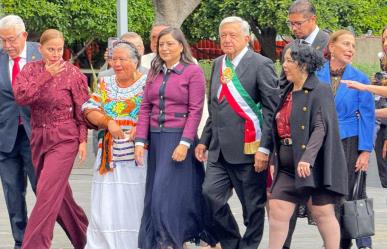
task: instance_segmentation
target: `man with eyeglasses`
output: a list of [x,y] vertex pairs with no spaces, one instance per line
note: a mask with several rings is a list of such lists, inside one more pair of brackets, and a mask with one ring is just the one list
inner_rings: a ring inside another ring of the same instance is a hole
[[25,29],[24,21],[18,16],[10,15],[0,19],[0,175],[11,226],[13,237],[15,241],[15,248],[21,248],[22,242],[27,221],[27,208],[25,199],[28,176],[32,187],[35,193],[36,179],[31,158],[30,143],[29,138],[31,134],[30,117],[30,111],[28,107],[23,107],[16,104],[12,89],[12,84],[17,75],[27,62],[41,58],[37,43],[26,42],[28,34]]
[[[319,29],[317,25],[317,21],[316,10],[314,6],[310,1],[306,0],[297,0],[289,7],[288,14],[288,19],[287,24],[292,32],[296,39],[301,39],[308,44],[317,50],[322,52],[326,47],[328,43],[329,38],[329,34],[324,31]],[[286,46],[283,53],[285,53]]]
[[[316,7],[309,1],[307,0],[296,0],[290,5],[288,12],[288,19],[287,24],[296,39],[292,42],[301,42],[307,44],[311,46],[322,53],[328,44],[329,38],[329,34],[322,30],[321,31],[317,25]],[[288,249],[290,248],[292,236],[296,225],[298,211],[297,209],[290,221],[289,228],[288,236],[282,249]],[[283,88],[287,83],[285,75],[282,71],[280,78],[280,87]],[[283,61],[283,56],[288,48],[291,44],[291,43],[284,47],[282,52],[281,61]]]

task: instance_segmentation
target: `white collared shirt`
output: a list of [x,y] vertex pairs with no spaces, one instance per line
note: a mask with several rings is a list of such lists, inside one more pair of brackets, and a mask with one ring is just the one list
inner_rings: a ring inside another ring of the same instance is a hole
[[[19,66],[20,70],[21,71],[27,62],[27,44],[26,42],[23,50],[21,54],[19,55],[21,58],[19,62]],[[12,80],[12,71],[14,63],[13,59],[10,56],[9,58],[9,74],[11,82]]]
[[[164,74],[166,73],[168,69],[166,65],[167,64],[163,64],[163,65],[162,69]],[[176,63],[170,68],[171,70],[175,68],[180,62],[179,60],[177,63]]]
[[310,45],[308,46],[312,45],[319,31],[320,30],[318,26],[316,26],[316,27],[312,33],[306,38],[304,40]]
[[241,50],[239,54],[236,56],[235,57],[231,62],[233,64],[234,68],[235,71],[237,67],[245,54],[247,53],[248,49],[246,46],[245,48]]

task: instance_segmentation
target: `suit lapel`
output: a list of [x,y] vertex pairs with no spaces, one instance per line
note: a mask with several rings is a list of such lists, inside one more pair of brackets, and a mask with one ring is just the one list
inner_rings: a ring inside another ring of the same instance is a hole
[[219,103],[218,100],[218,92],[221,84],[220,81],[220,72],[223,58],[225,57],[223,56],[221,57],[215,61],[214,72],[213,72],[211,88],[211,102],[213,102],[217,104],[217,105],[221,104],[226,101],[223,100],[222,103]]
[[[339,105],[341,101],[343,101],[345,97],[346,94],[348,93],[349,89],[345,84],[340,83],[337,89],[335,99],[336,105]],[[347,65],[342,76],[342,79],[348,79],[348,76],[352,73],[349,71],[351,71],[348,65]]]
[[9,58],[8,54],[3,51],[0,54],[0,72],[4,81],[0,82],[1,84],[5,84],[4,85],[3,87],[6,89],[12,89],[11,81],[9,73]]
[[[235,71],[237,75],[239,80],[240,80],[244,73],[247,69],[248,68],[249,58],[251,57],[252,53],[249,49],[244,56],[242,58],[237,67]],[[243,82],[241,80],[242,86],[243,84]]]
[[[320,82],[331,85],[332,84],[330,74],[330,65],[328,61],[327,63],[325,63],[323,67],[318,74],[320,81]],[[345,84],[339,84],[338,89],[337,87],[335,98],[335,103],[337,107],[343,99],[349,90]],[[344,72],[342,79],[346,79],[347,76],[348,78],[348,73],[350,72],[346,72],[349,70],[348,65],[347,66]]]
[[312,47],[319,51],[323,51],[325,47],[325,40],[322,32],[324,31],[319,30],[319,31],[316,37],[313,42]]
[[[222,66],[223,60],[225,55],[224,55],[218,59],[215,65],[214,71],[214,75],[213,79],[214,79],[213,85],[211,90],[212,92],[212,100],[215,101],[221,106],[225,105],[226,101],[224,97],[220,103],[218,101],[218,92],[220,88],[220,71]],[[241,78],[247,69],[248,68],[249,58],[251,57],[252,53],[249,49],[246,54],[243,56],[236,69],[234,69],[236,74],[242,85],[243,85],[243,81],[241,81]]]

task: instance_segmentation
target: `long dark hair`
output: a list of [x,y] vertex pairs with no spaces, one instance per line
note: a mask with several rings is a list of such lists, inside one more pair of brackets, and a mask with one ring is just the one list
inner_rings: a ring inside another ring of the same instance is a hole
[[159,54],[159,46],[160,38],[164,36],[169,34],[177,41],[182,45],[183,49],[180,60],[181,63],[190,64],[194,64],[193,58],[191,52],[190,47],[182,31],[178,28],[168,27],[170,28],[163,29],[159,34],[157,41],[157,53],[151,64],[151,67],[149,73],[151,77],[152,78],[156,77],[162,68],[165,62],[162,60]]

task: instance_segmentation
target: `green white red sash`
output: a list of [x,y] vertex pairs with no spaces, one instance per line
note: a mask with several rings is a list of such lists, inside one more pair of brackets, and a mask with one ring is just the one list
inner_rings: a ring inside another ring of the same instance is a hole
[[225,97],[232,109],[241,117],[245,120],[244,139],[244,154],[255,154],[259,148],[261,136],[261,124],[263,120],[260,103],[256,104],[254,101],[246,91],[239,80],[231,62],[227,56],[224,56],[220,73],[221,89],[219,97],[220,102],[224,96]]

